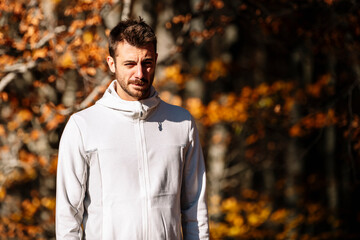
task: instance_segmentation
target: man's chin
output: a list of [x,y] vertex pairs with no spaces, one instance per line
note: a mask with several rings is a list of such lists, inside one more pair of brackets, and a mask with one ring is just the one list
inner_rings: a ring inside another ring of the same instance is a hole
[[140,90],[136,89],[133,89],[132,94],[133,97],[139,100],[145,99],[145,98],[149,97],[150,93],[150,89],[144,89]]

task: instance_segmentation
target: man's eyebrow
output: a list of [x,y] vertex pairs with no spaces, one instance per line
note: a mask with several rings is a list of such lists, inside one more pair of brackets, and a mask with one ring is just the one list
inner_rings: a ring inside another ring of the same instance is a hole
[[[136,60],[125,60],[121,62],[124,64],[134,63],[138,63],[137,62]],[[142,62],[152,61],[153,63],[154,59],[151,57],[147,57],[143,59]]]
[[142,60],[144,61],[149,61],[149,60],[153,61],[154,59],[151,57],[147,57]]
[[123,63],[136,63],[136,61],[134,60],[124,60]]

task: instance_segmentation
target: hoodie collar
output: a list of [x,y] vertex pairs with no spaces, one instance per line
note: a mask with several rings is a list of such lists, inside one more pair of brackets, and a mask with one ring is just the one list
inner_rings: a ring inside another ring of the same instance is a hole
[[121,111],[125,115],[133,119],[137,118],[144,119],[154,110],[159,103],[160,99],[156,90],[151,85],[151,91],[149,97],[145,99],[137,101],[127,101],[120,98],[115,89],[116,80],[113,80],[109,86],[106,90],[102,98],[95,103],[116,110]]

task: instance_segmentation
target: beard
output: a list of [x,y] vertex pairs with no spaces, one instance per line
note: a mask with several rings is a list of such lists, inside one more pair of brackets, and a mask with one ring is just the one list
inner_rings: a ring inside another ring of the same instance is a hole
[[153,80],[154,78],[154,74],[150,76],[150,79],[144,79],[146,78],[138,79],[134,79],[130,80],[127,82],[120,76],[116,75],[117,82],[120,88],[129,96],[134,99],[139,100],[145,99],[145,98],[149,97]]

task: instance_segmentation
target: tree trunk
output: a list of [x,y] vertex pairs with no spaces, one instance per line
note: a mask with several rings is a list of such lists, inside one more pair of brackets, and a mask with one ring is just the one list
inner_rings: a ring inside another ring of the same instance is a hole
[[[285,157],[286,174],[285,175],[286,180],[285,189],[285,201],[288,206],[288,208],[294,210],[289,215],[287,221],[290,224],[295,222],[299,212],[297,203],[301,200],[302,196],[298,188],[304,169],[304,160],[302,155],[303,151],[297,138],[291,138],[287,146]],[[312,59],[310,41],[308,41],[302,46],[294,51],[293,56],[293,70],[294,78],[297,78],[302,88],[311,83],[312,79]],[[290,124],[291,126],[299,122],[301,118],[301,110],[298,103],[295,102],[290,115]],[[288,239],[298,238],[300,230],[298,224],[289,229],[286,235]],[[296,70],[298,69],[302,70],[299,72]]]
[[[222,184],[225,171],[225,165],[226,155],[228,150],[228,146],[229,132],[223,124],[216,124],[212,129],[210,135],[210,140],[208,149],[207,160],[208,191],[209,196],[222,198]],[[220,213],[220,202],[211,202],[210,207],[214,213]],[[216,219],[217,214],[213,215]]]

